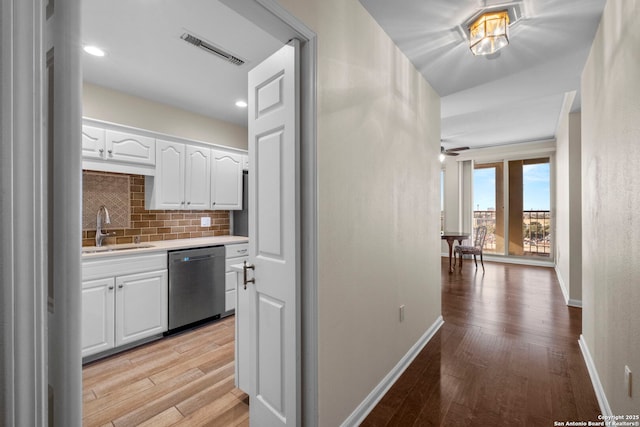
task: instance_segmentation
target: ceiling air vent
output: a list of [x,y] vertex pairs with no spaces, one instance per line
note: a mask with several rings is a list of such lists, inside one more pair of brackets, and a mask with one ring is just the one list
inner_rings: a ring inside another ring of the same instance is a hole
[[183,33],[181,39],[214,55],[219,58],[238,66],[244,65],[246,61],[216,46],[193,35],[188,33]]

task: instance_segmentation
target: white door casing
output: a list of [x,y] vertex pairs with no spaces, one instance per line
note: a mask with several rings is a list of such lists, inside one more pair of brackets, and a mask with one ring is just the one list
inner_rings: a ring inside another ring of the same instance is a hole
[[[248,308],[239,314],[246,317],[239,324],[239,339],[244,341],[249,336],[249,356],[238,354],[238,363],[248,362],[249,366],[240,366],[244,380],[239,384],[250,396],[250,418],[252,426],[296,426],[300,424],[300,337],[299,204],[299,90],[299,43],[295,39],[249,72],[249,206],[249,258],[256,269],[247,273],[254,278],[255,282],[239,289],[239,304]],[[246,350],[240,347],[239,353]]]

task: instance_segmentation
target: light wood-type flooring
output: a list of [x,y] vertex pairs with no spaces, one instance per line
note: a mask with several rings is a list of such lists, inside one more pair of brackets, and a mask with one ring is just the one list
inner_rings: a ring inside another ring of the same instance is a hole
[[465,262],[462,272],[448,273],[448,259],[442,258],[442,310],[445,323],[368,416],[362,426],[531,426],[550,427],[557,421],[596,421],[600,411],[578,343],[581,327],[581,309],[566,306],[553,269],[485,262],[486,274],[480,269],[476,272],[473,262]]
[[234,387],[234,316],[196,329],[192,331],[169,337],[84,366],[83,371],[83,426],[147,426],[151,427],[174,426],[249,426],[248,396]]

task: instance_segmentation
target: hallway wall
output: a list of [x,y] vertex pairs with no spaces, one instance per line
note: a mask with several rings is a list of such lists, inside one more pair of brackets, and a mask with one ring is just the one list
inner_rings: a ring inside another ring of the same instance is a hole
[[556,135],[556,184],[555,205],[556,209],[555,222],[555,248],[556,270],[566,300],[569,305],[580,306],[582,302],[582,228],[581,181],[581,116],[580,112],[564,114],[561,118]]
[[[319,245],[318,275],[319,347],[319,426],[340,426],[440,316],[439,161],[440,118],[439,97],[357,0],[278,0],[281,4],[318,34],[318,121],[317,125]],[[399,321],[399,307],[406,305],[405,321]]]
[[640,381],[634,380],[633,397],[628,397],[624,385],[624,368],[627,364],[636,376],[640,379],[640,317],[637,312],[640,305],[640,262],[640,160],[640,62],[637,57],[640,50],[640,2],[624,0],[608,0],[593,46],[582,76],[582,134],[583,252],[583,336],[589,348],[613,414],[637,414],[640,407]]

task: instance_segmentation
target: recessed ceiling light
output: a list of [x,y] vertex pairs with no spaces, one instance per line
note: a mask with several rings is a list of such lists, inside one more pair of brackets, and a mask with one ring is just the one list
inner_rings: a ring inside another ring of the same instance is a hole
[[88,45],[83,47],[84,51],[91,55],[101,57],[105,56],[105,52],[101,49],[95,46]]
[[240,100],[236,102],[235,105],[240,108],[245,108],[249,105],[244,101]]

